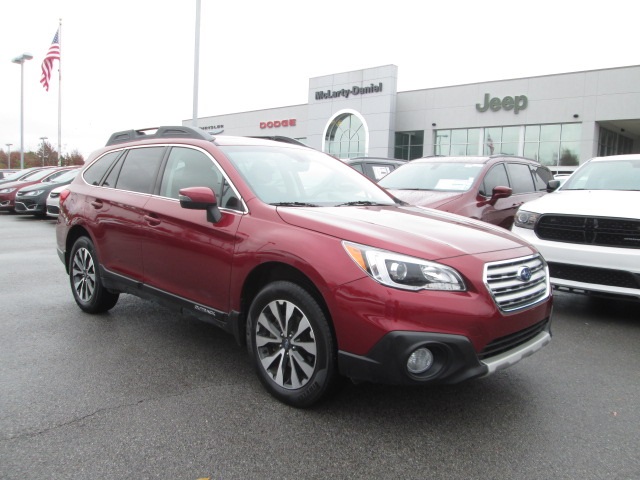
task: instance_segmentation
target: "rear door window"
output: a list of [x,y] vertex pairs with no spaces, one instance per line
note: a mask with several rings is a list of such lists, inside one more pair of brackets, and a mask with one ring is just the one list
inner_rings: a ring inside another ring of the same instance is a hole
[[518,163],[507,163],[507,168],[509,175],[512,190],[514,194],[518,194],[535,192],[536,188],[534,184],[533,179],[529,165]]
[[102,179],[112,164],[122,152],[120,151],[108,153],[91,164],[83,173],[84,180],[91,185],[99,185]]
[[120,170],[115,183],[117,189],[130,191],[148,194],[152,193],[159,168],[162,160],[165,147],[147,147],[143,148],[137,148],[129,150]]

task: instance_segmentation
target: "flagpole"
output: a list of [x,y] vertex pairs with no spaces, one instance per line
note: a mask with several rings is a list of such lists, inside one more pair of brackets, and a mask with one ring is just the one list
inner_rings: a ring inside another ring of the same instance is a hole
[[198,98],[199,70],[199,60],[200,38],[200,22],[201,0],[196,0],[196,23],[195,27],[194,70],[193,104],[192,124],[195,128],[197,125]]
[[62,20],[60,17],[59,21],[58,38],[60,53],[58,61],[59,73],[59,77],[58,110],[58,165],[62,167],[62,160],[61,127],[61,69],[61,60],[62,56],[61,54],[62,50],[61,46],[62,40],[61,30]]

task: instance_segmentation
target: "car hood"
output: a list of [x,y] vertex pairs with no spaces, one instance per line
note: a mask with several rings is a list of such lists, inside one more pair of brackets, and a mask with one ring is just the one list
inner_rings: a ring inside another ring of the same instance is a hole
[[461,192],[447,192],[428,190],[411,190],[387,189],[387,191],[397,198],[412,205],[416,205],[426,207],[437,208],[463,195]]
[[28,186],[33,184],[37,182],[35,181],[12,181],[14,182],[3,183],[5,184],[0,184],[0,189],[9,188],[19,188],[24,186]]
[[470,255],[526,247],[533,253],[534,251],[527,243],[504,229],[460,216],[433,210],[426,211],[417,207],[380,206],[382,207],[349,207],[303,208],[279,207],[277,212],[286,223],[358,243],[433,260],[465,255]]
[[558,190],[558,191],[545,195],[533,201],[524,204],[521,209],[538,213],[552,213],[570,215],[582,215],[625,218],[639,218],[638,204],[640,204],[640,191],[581,190]]

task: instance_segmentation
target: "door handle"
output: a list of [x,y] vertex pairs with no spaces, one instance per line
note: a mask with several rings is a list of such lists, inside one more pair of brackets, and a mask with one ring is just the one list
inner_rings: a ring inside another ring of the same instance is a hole
[[101,200],[96,199],[92,201],[91,204],[94,208],[99,209],[103,207],[103,201]]
[[160,220],[157,216],[148,214],[143,216],[144,220],[151,226],[155,226],[160,225],[161,221]]

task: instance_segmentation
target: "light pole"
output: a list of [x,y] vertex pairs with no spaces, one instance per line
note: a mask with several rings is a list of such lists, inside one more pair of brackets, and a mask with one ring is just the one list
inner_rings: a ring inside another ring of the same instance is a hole
[[7,143],[6,145],[8,149],[8,169],[11,169],[11,146],[14,144],[10,143]]
[[12,60],[13,63],[20,64],[21,68],[21,103],[20,126],[20,168],[24,170],[24,61],[33,59],[32,54],[24,53],[17,57]]
[[40,139],[42,142],[42,165],[44,168],[45,164],[45,142],[43,142],[49,138],[47,137],[40,137]]

